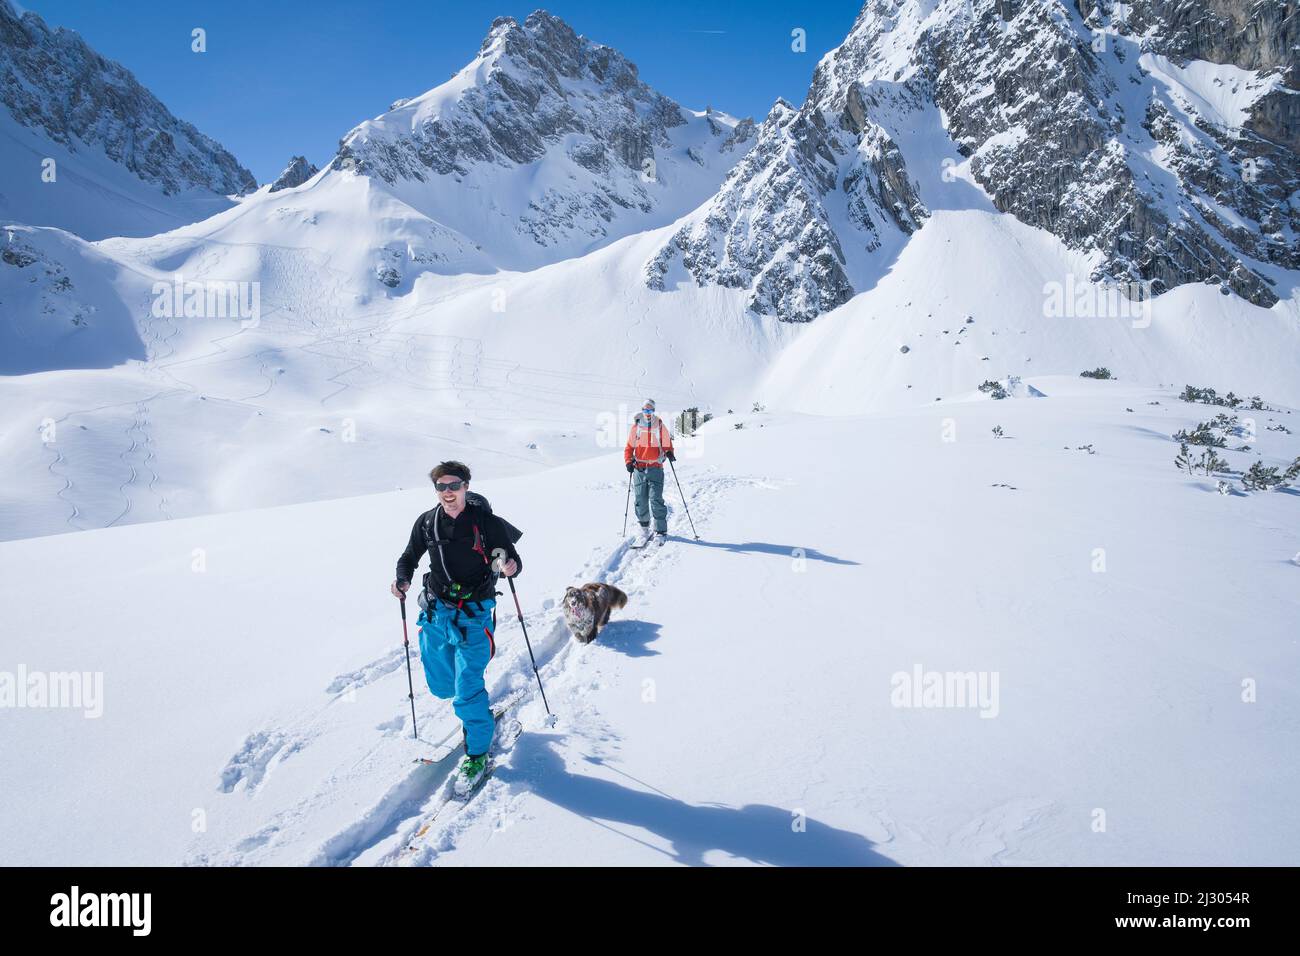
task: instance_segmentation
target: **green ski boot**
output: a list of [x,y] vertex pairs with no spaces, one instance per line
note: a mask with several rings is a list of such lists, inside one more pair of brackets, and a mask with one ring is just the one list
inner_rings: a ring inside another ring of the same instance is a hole
[[459,795],[465,795],[473,791],[482,781],[488,769],[488,758],[486,753],[479,755],[467,755],[463,760],[458,770],[454,785],[455,792]]

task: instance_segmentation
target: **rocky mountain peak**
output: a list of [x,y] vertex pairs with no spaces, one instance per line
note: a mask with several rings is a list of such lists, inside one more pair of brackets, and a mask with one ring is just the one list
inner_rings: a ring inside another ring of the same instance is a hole
[[299,186],[306,182],[319,172],[318,168],[309,162],[302,156],[296,156],[291,158],[290,162],[270,187],[270,193]]
[[[507,16],[494,20],[476,57],[448,82],[357,126],[342,140],[331,169],[371,176],[402,192],[403,201],[447,222],[448,209],[433,192],[419,188],[442,177],[490,190],[502,217],[513,213],[510,230],[540,246],[598,242],[615,234],[618,220],[654,222],[661,209],[679,216],[704,199],[738,158],[754,129],[720,113],[694,114],[640,80],[636,66],[618,51],[579,35],[561,19],[539,9],[521,23]],[[507,208],[510,192],[500,180],[527,166],[516,191],[524,205],[516,210]]]
[[20,16],[8,0],[0,0],[0,102],[18,123],[75,152],[86,146],[101,149],[109,158],[169,195],[198,188],[220,195],[243,194],[256,188],[255,178],[229,152],[189,124],[178,119],[124,67],[99,55],[74,31],[50,28],[38,14],[27,12]]

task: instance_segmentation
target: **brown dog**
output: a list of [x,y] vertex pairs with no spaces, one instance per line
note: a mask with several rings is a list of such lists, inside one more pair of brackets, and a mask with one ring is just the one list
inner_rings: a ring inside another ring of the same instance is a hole
[[594,641],[601,628],[607,624],[612,610],[623,608],[627,602],[627,595],[616,587],[602,583],[588,583],[579,588],[567,587],[562,606],[565,620],[573,635],[580,642],[586,644]]

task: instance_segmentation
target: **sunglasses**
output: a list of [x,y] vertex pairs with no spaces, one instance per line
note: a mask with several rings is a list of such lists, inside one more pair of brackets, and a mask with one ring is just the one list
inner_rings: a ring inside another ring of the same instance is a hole
[[455,480],[447,482],[435,482],[435,489],[439,492],[458,491],[467,483],[461,480]]

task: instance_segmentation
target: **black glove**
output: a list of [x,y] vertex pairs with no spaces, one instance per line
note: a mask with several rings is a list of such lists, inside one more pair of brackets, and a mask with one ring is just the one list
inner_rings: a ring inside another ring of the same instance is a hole
[[633,462],[626,462],[626,469],[629,474],[634,471],[635,467]]
[[670,449],[666,451],[665,456],[670,462],[675,462],[675,454],[673,450]]

